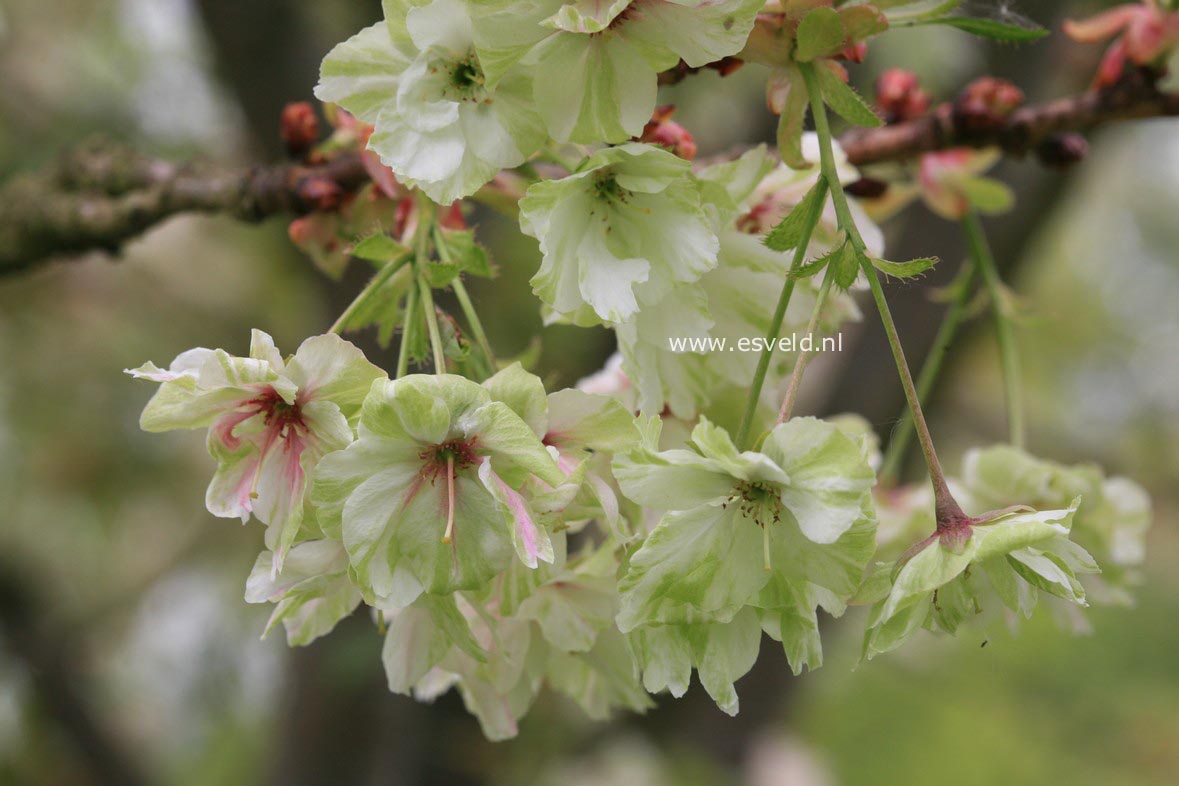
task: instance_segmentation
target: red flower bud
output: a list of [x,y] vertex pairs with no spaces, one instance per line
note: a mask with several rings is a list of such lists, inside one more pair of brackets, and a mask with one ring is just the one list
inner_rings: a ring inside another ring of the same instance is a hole
[[850,43],[835,57],[851,62],[858,63],[862,63],[866,57],[867,51],[867,46],[866,42],[861,41]]
[[460,230],[464,230],[468,228],[466,221],[461,209],[462,202],[459,200],[454,202],[441,214],[440,223],[444,228]]
[[914,73],[894,67],[883,72],[877,80],[875,85],[877,106],[888,122],[892,123],[912,119],[925,114],[929,107],[930,97],[920,86],[918,78]]
[[978,78],[966,86],[955,101],[954,110],[958,120],[964,130],[968,132],[984,132],[991,131],[1001,126],[1005,121],[1024,101],[1025,96],[1021,90],[1011,82],[994,77],[987,76]]
[[1065,133],[1052,136],[1040,143],[1035,151],[1037,157],[1044,166],[1059,169],[1065,169],[1081,161],[1088,152],[1088,144],[1085,138],[1077,133]]
[[697,147],[693,137],[685,128],[670,119],[675,111],[675,107],[671,105],[664,105],[656,108],[651,120],[646,124],[640,137],[639,141],[663,147],[680,157],[689,160],[693,159],[697,152]]
[[342,203],[345,195],[343,189],[335,182],[325,177],[313,176],[305,179],[298,184],[297,193],[300,199],[309,206],[311,210],[324,212],[336,210]]
[[303,158],[319,139],[319,122],[312,105],[307,102],[293,102],[286,105],[282,111],[280,119],[280,134],[289,155],[294,158]]

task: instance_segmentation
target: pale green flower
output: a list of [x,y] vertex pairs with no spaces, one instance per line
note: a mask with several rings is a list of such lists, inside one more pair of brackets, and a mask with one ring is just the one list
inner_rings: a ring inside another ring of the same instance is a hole
[[625,640],[611,625],[617,608],[615,549],[608,545],[566,562],[563,536],[555,535],[556,561],[524,573],[511,566],[486,600],[476,600],[466,593],[449,596],[423,595],[409,607],[391,611],[383,658],[390,689],[428,701],[454,687],[490,739],[505,739],[516,735],[518,720],[529,708],[544,683],[569,696],[593,718],[603,719],[616,707],[640,712],[653,704],[640,684],[637,665]]
[[[615,461],[615,473],[625,496],[645,506],[669,511],[632,557],[620,584],[622,603],[617,623],[624,633],[645,625],[727,622],[748,606],[759,608],[766,629],[784,642],[792,655],[798,621],[813,617],[818,604],[837,614],[856,590],[873,549],[875,521],[869,493],[875,479],[859,443],[829,423],[802,417],[777,426],[767,437],[760,452],[738,452],[725,432],[703,419],[691,434],[693,450],[677,449],[660,452],[645,447]],[[653,445],[659,436],[649,432],[646,445]]]
[[475,715],[489,740],[501,740],[516,736],[518,720],[529,710],[542,685],[547,652],[542,641],[537,643],[530,621],[497,618],[493,609],[475,606],[460,595],[422,595],[409,607],[390,612],[382,658],[390,691],[415,697],[420,701],[430,701],[456,687],[468,711]]
[[316,96],[324,101],[335,102],[375,128],[368,144],[405,184],[418,187],[441,204],[472,194],[502,169],[518,166],[544,142],[545,134],[539,117],[531,107],[531,80],[517,69],[490,85],[475,49],[468,2],[461,0],[384,0],[385,22],[371,26],[332,50],[324,60]]
[[633,143],[603,150],[590,157],[578,171],[562,179],[534,183],[520,202],[522,231],[540,240],[543,262],[531,282],[537,295],[560,316],[578,324],[622,323],[638,313],[641,303],[656,303],[678,283],[691,283],[716,265],[718,240],[703,215],[699,188],[688,175],[689,163],[666,151],[648,145]]
[[675,417],[694,418],[722,380],[712,368],[706,354],[687,351],[673,351],[671,342],[708,340],[715,324],[709,311],[707,292],[698,284],[676,286],[656,304],[646,306],[629,321],[615,326],[615,332],[622,361],[621,368],[637,390],[637,409],[646,414],[660,414],[667,408]]
[[274,609],[265,628],[264,635],[280,622],[285,626],[289,645],[304,645],[331,631],[338,622],[352,613],[361,601],[360,591],[352,584],[347,575],[347,554],[340,542],[329,540],[309,540],[298,543],[290,549],[281,571],[276,576],[273,571],[274,557],[269,551],[260,554],[247,580],[245,598],[248,603],[274,603]]
[[1151,522],[1151,503],[1148,494],[1136,483],[1124,477],[1107,478],[1098,466],[1089,464],[1067,466],[1034,457],[1019,448],[998,445],[968,452],[963,461],[962,484],[971,505],[977,509],[995,509],[1014,504],[1026,504],[1037,508],[1064,507],[1076,496],[1083,498],[1072,525],[1072,538],[1097,556],[1104,569],[1099,581],[1092,581],[1102,600],[1125,600],[1124,592],[1114,591],[1115,586],[1132,583],[1145,555],[1145,536]]
[[163,384],[141,414],[141,427],[151,432],[208,427],[208,450],[219,464],[206,494],[206,506],[214,515],[247,521],[251,514],[267,525],[266,544],[274,554],[274,571],[280,571],[286,554],[298,535],[303,518],[308,475],[323,455],[346,447],[353,439],[352,426],[367,390],[384,372],[367,361],[359,349],[333,334],[308,338],[291,358],[284,360],[268,334],[254,330],[249,358],[234,357],[222,350],[195,349],[181,354],[166,372],[149,363],[127,373]]
[[[677,417],[692,418],[711,405],[726,388],[752,378],[761,354],[741,341],[803,337],[820,283],[815,277],[798,281],[778,334],[770,336],[770,322],[791,263],[791,255],[767,249],[760,236],[780,221],[814,184],[817,175],[775,165],[761,146],[734,160],[706,167],[696,175],[706,212],[719,238],[717,264],[696,282],[675,286],[656,302],[646,303],[635,317],[616,328],[625,373],[636,383],[641,411],[654,414],[669,408]],[[852,297],[842,291],[830,297],[820,326],[826,334],[861,315]],[[780,399],[782,382],[793,366],[798,352],[775,350],[763,394],[767,401]],[[837,239],[834,213],[822,218],[811,245],[811,256],[824,254]],[[881,245],[880,231],[869,223],[862,224],[869,244]],[[723,348],[714,343],[711,351],[695,349],[685,341],[725,341]],[[840,176],[855,180],[856,171],[844,164]],[[811,135],[805,140],[809,148],[815,144]]]
[[643,685],[649,692],[656,693],[667,690],[676,698],[683,696],[688,688],[693,667],[697,670],[701,684],[723,712],[732,715],[738,714],[739,702],[734,683],[751,669],[759,653],[762,631],[756,610],[746,607],[727,622],[647,626],[636,629],[628,636],[642,671]]
[[1090,554],[1068,538],[1079,499],[1063,510],[1021,511],[967,524],[930,536],[892,568],[891,584],[886,595],[873,606],[864,645],[864,658],[894,649],[921,628],[941,630],[952,634],[966,620],[986,610],[993,598],[1012,611],[1030,617],[1040,590],[1082,606],[1086,604],[1084,590],[1076,576],[1099,571]]
[[539,516],[551,500],[527,499],[519,492],[533,475],[554,489],[563,485],[566,477],[529,425],[504,402],[494,400],[487,388],[455,375],[413,375],[390,381],[377,381],[364,401],[356,443],[324,459],[316,472],[312,494],[324,532],[343,539],[356,580],[366,592],[395,606],[406,606],[423,591],[438,593],[479,589],[508,566],[514,550],[528,566],[552,559],[552,544]]
[[556,140],[586,143],[617,142],[639,135],[655,108],[658,72],[674,67],[680,60],[695,68],[739,52],[744,46],[763,0],[629,0],[605,3],[588,0],[493,0],[481,4],[475,14],[476,44],[491,81],[513,64],[521,61],[532,73],[535,102],[551,134]]

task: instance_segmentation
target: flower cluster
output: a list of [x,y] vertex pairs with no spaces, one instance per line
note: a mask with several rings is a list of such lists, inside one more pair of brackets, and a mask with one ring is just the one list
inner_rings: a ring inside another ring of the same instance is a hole
[[[332,275],[357,256],[374,264],[375,277],[330,329],[285,358],[268,335],[255,330],[247,357],[201,348],[180,354],[165,371],[150,363],[127,373],[161,385],[141,415],[145,430],[204,429],[216,469],[205,500],[211,514],[265,524],[264,546],[246,582],[246,601],[273,605],[267,631],[281,622],[291,644],[308,644],[363,605],[385,637],[382,655],[390,691],[428,700],[454,688],[491,739],[509,738],[544,686],[569,697],[593,718],[652,707],[651,693],[684,694],[693,670],[722,711],[737,712],[736,682],[757,659],[763,633],[780,642],[795,673],[822,665],[818,610],[839,617],[851,603],[871,605],[865,656],[892,650],[921,628],[951,632],[985,610],[1029,615],[1042,594],[1071,603],[1124,599],[1141,557],[1150,501],[1130,481],[1044,462],[1011,447],[971,452],[960,479],[946,484],[916,400],[911,402],[934,488],[881,490],[876,436],[862,420],[789,417],[807,354],[671,351],[670,338],[780,337],[801,329],[830,331],[859,315],[855,291],[866,283],[887,326],[893,327],[876,272],[911,278],[936,260],[889,263],[869,209],[843,191],[865,181],[832,140],[825,107],[864,127],[883,122],[849,85],[841,62],[862,60],[865,40],[887,28],[890,17],[871,4],[813,0],[384,0],[385,19],[335,47],[324,60],[317,91],[335,131],[322,145],[308,106],[284,114],[283,137],[291,154],[312,161],[350,150],[374,181],[360,196],[321,192],[290,233]],[[619,348],[605,369],[572,388],[552,392],[520,362],[497,361],[463,283],[463,273],[490,277],[495,266],[467,228],[458,201],[472,196],[514,217],[539,247],[542,263],[530,281],[547,321],[611,328]],[[777,158],[763,146],[699,165],[693,137],[655,103],[659,77],[736,59],[769,65],[769,105],[780,116]],[[921,195],[936,212],[955,217],[997,205],[1008,192],[979,175],[992,162],[987,153],[949,151],[924,156],[892,203]],[[929,103],[912,78],[892,73],[878,107],[891,122],[925,111]],[[400,328],[400,349],[393,378],[336,333],[374,326],[384,346]],[[962,110],[981,120],[1014,107],[1014,93],[992,79],[972,86]],[[440,309],[433,292],[452,288],[466,326]],[[775,422],[767,412],[789,373],[791,385]],[[889,336],[908,394],[915,399],[894,330]],[[921,5],[910,20],[954,23]],[[818,131],[802,133],[808,106]],[[410,373],[430,358],[434,374]],[[1108,567],[1100,582],[1092,552]]]
[[[292,644],[308,644],[364,603],[386,628],[383,656],[391,690],[426,699],[455,686],[492,739],[510,736],[544,684],[573,698],[593,717],[650,706],[647,691],[684,694],[693,668],[720,708],[734,714],[739,706],[734,684],[755,662],[763,632],[781,643],[795,673],[823,663],[817,610],[840,616],[849,603],[874,602],[866,648],[868,656],[893,648],[922,626],[950,631],[996,599],[1016,612],[1031,613],[1038,591],[1084,603],[1079,576],[1097,568],[1069,531],[1124,570],[1138,563],[1148,511],[1143,493],[1124,479],[1105,480],[1092,468],[1063,468],[1003,447],[969,454],[960,493],[973,506],[1020,504],[934,534],[895,563],[868,569],[879,539],[909,540],[913,526],[878,530],[874,438],[863,421],[794,418],[771,429],[757,451],[739,451],[726,431],[702,417],[689,434],[675,429],[676,420],[633,416],[617,397],[569,389],[547,394],[539,379],[514,363],[480,384],[460,376],[413,374],[391,381],[351,344],[331,334],[308,339],[290,358],[283,358],[267,335],[255,330],[248,358],[203,348],[184,352],[164,371],[149,363],[128,373],[161,384],[141,417],[147,431],[207,427],[209,452],[218,463],[206,500],[211,513],[266,523],[266,545],[246,583],[246,601],[274,604],[267,630],[281,621]],[[1074,492],[1092,496],[1093,503],[1035,512],[1025,504],[1052,506]],[[895,521],[897,505],[881,498],[882,511]]]

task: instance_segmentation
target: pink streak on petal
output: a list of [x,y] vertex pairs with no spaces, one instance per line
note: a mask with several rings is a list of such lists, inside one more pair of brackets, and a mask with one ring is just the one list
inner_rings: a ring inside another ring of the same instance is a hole
[[283,474],[288,495],[292,498],[302,493],[305,478],[305,474],[301,462],[301,458],[307,444],[297,433],[292,433],[287,436],[283,449],[285,460]]
[[234,489],[233,496],[241,513],[243,524],[248,520],[249,515],[253,509],[251,494],[254,478],[261,464],[261,458],[256,455],[245,460],[247,465],[243,468],[242,475]]
[[579,465],[580,462],[570,455],[559,451],[557,463],[559,468],[567,477],[572,475]]
[[522,496],[500,479],[493,471],[490,476],[504,495],[509,509],[513,516],[516,528],[525,551],[531,559],[526,564],[532,568],[537,567],[537,559],[539,555],[537,524],[532,519]]
[[257,410],[249,409],[242,411],[231,411],[217,418],[212,425],[211,429],[214,436],[227,450],[234,451],[238,450],[242,440],[233,434],[233,430],[243,422],[257,414]]

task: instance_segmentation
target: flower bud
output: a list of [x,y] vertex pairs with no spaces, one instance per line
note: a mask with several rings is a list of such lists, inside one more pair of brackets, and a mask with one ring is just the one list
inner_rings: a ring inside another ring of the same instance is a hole
[[313,176],[305,179],[297,185],[298,196],[314,211],[332,211],[338,208],[342,204],[345,193],[339,184],[325,177],[319,176]]
[[311,104],[307,102],[293,102],[286,105],[282,111],[280,119],[280,134],[288,154],[293,158],[303,158],[315,144],[319,137],[319,123]]
[[956,117],[965,132],[986,132],[1000,127],[1006,120],[1024,101],[1025,97],[1023,92],[1011,82],[994,77],[987,76],[976,79],[964,88],[955,101],[954,108]]
[[836,57],[851,62],[858,63],[862,63],[866,57],[867,51],[867,46],[866,42],[860,41],[848,44]]
[[644,142],[665,148],[676,155],[687,160],[692,160],[697,152],[697,147],[693,137],[684,127],[670,119],[675,111],[675,107],[671,105],[664,105],[656,108],[651,120],[646,124],[638,141]]
[[1058,169],[1065,169],[1081,161],[1088,152],[1088,144],[1086,139],[1078,133],[1064,133],[1051,136],[1037,146],[1035,153],[1039,161],[1047,167]]
[[915,118],[926,113],[930,103],[929,95],[921,88],[917,76],[913,73],[904,69],[892,68],[883,72],[877,80],[875,85],[877,105],[887,122],[894,123]]

